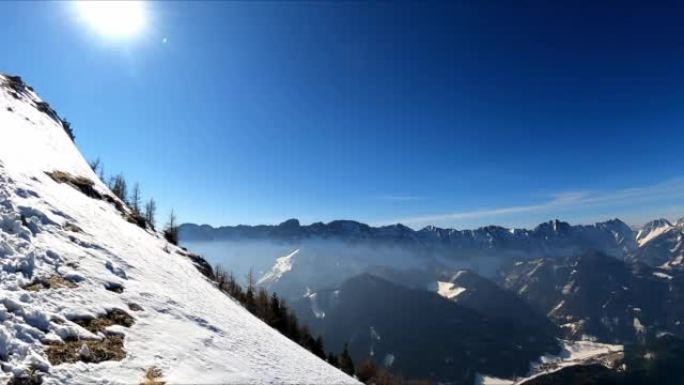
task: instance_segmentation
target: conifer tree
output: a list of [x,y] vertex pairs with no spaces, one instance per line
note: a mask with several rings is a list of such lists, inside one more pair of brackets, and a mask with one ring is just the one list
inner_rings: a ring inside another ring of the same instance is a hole
[[314,341],[313,346],[312,353],[325,360],[326,356],[326,354],[324,348],[323,338],[320,334]]
[[337,355],[331,352],[329,352],[327,356],[327,362],[332,365],[336,367],[338,367],[339,364]]
[[353,361],[348,351],[348,344],[345,343],[343,350],[338,359],[339,365],[339,369],[351,376],[353,376],[355,372]]

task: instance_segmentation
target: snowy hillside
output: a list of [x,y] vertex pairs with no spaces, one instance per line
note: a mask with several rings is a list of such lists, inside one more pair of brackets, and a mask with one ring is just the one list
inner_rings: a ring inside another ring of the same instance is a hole
[[31,90],[6,77],[0,78],[0,251],[0,383],[32,373],[43,377],[45,383],[140,384],[146,376],[173,383],[298,383],[334,384],[356,382],[255,318],[233,300],[219,291],[198,270],[182,250],[167,243],[160,235],[128,221],[126,210],[91,170],[63,129],[59,121]]

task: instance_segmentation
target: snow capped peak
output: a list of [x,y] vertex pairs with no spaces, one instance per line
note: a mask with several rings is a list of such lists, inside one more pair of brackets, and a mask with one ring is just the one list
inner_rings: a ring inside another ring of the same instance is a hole
[[673,226],[671,222],[664,218],[660,218],[646,223],[642,228],[643,229],[650,230],[662,227],[666,227]]
[[636,238],[638,243],[640,247],[657,237],[673,228],[673,225],[666,219],[662,218],[660,219],[654,220],[647,223],[638,231]]
[[128,211],[96,176],[66,133],[64,124],[54,111],[17,77],[0,76],[0,300],[0,358],[3,368],[0,372],[0,383],[14,382],[13,378],[34,371],[52,384],[93,383],[142,383],[146,371],[154,369],[166,383],[357,383],[260,321],[222,292],[197,269],[190,253],[167,243],[158,233],[127,221]]

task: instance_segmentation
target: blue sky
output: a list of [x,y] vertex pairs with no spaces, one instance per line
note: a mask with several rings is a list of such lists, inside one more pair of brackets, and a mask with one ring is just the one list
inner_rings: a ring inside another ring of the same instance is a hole
[[618,216],[635,225],[653,217],[684,217],[684,22],[684,9],[678,5],[619,2],[501,2],[418,3],[314,2],[152,2],[145,7],[146,26],[139,35],[123,39],[105,38],[80,20],[73,3],[2,2],[0,71],[22,75],[75,128],[78,146],[87,158],[101,157],[107,173],[123,172],[132,181],[140,181],[144,196],[154,195],[164,213],[174,207],[181,220],[217,225],[275,223],[294,216],[306,222],[344,218],[379,224],[400,221],[415,228],[430,224],[468,228],[492,223],[520,227],[555,218],[584,223]]

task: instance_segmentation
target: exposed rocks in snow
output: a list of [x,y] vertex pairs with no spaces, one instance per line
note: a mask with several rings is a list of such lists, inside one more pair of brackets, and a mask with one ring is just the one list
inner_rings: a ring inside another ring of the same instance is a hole
[[190,252],[185,249],[182,249],[177,251],[178,254],[188,258],[192,261],[197,270],[210,280],[214,280],[214,274],[212,266],[201,256]]
[[106,282],[104,286],[105,289],[112,292],[119,293],[123,293],[125,287],[121,284],[116,282]]

